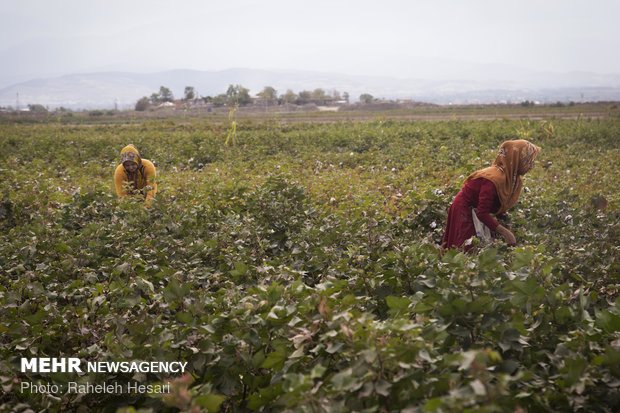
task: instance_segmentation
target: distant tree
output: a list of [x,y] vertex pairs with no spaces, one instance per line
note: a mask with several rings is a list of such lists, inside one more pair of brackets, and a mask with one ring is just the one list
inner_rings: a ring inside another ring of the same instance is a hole
[[250,103],[251,99],[249,93],[249,89],[245,88],[239,84],[235,85],[230,84],[228,88],[226,94],[229,105],[245,105]]
[[361,94],[359,98],[360,102],[366,104],[370,103],[374,101],[374,97],[370,94],[366,93],[362,94]]
[[223,106],[227,104],[228,102],[228,96],[225,94],[219,94],[212,98],[211,102],[212,102],[214,106]]
[[193,86],[186,86],[184,90],[184,100],[187,101],[193,100],[196,98],[195,89]]
[[337,90],[333,90],[332,93],[332,98],[334,101],[338,101],[342,99],[341,96],[340,92]]
[[305,91],[300,91],[298,95],[298,99],[296,101],[297,104],[301,104],[301,105],[309,103],[312,99],[312,92],[303,90]]
[[296,102],[299,98],[300,97],[296,94],[290,89],[288,89],[281,97],[284,102],[287,103],[292,103]]
[[164,86],[161,86],[160,89],[159,93],[159,97],[162,102],[171,102],[175,99],[174,98],[172,91],[168,88]]
[[265,86],[262,91],[257,94],[260,98],[264,100],[269,102],[273,102],[277,100],[277,90],[270,86]]
[[44,106],[40,104],[28,104],[28,108],[30,112],[39,113],[47,113],[48,111],[48,109]]
[[136,102],[135,107],[135,111],[145,111],[150,107],[151,101],[148,97],[144,96]]
[[348,105],[350,97],[350,96],[348,92],[345,91],[342,96],[344,100],[345,100]]
[[326,94],[325,90],[321,89],[322,88],[318,88],[311,92],[311,99],[317,104],[324,104],[328,98],[327,94]]

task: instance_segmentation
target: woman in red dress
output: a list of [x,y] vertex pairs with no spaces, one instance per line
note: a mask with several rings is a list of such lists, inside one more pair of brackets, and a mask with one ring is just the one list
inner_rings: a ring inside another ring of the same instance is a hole
[[492,214],[499,215],[504,213],[516,204],[523,186],[522,176],[532,168],[535,159],[541,149],[526,140],[511,140],[501,144],[498,154],[492,166],[476,171],[467,178],[462,188],[455,198],[448,212],[448,218],[442,242],[442,248],[462,248],[467,251],[471,248],[471,242],[466,242],[475,235],[484,240],[490,238],[490,232],[500,233],[509,245],[516,245],[516,239],[513,233],[507,228],[499,224]]

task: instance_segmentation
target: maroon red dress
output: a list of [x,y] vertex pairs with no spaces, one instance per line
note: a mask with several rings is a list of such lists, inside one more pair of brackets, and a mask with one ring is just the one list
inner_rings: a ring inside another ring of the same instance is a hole
[[[442,242],[442,248],[461,247],[466,240],[477,234],[474,225],[472,217],[472,208],[476,208],[476,214],[479,220],[487,226],[491,231],[495,231],[499,223],[491,214],[497,212],[501,205],[495,186],[493,182],[484,178],[478,178],[466,182],[456,196],[448,212],[448,217]],[[465,250],[470,248],[466,245]]]

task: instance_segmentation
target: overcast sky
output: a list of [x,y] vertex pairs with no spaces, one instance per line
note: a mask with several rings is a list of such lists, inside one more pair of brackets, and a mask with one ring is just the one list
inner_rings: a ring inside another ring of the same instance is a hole
[[227,1],[187,0],[0,0],[0,85],[30,77],[102,70],[151,71],[178,68],[216,70],[236,67],[251,68],[312,70],[353,74],[381,75],[413,78],[455,73],[474,64],[488,64],[500,71],[520,68],[538,71],[620,73],[620,55],[617,51],[620,38],[620,1],[534,0],[357,0],[353,1],[325,0],[300,1],[288,0],[247,0]]

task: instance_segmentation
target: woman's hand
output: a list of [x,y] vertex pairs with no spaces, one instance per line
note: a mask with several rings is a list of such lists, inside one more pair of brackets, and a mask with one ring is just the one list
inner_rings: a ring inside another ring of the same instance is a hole
[[516,244],[516,239],[514,235],[510,230],[505,227],[501,225],[499,225],[496,229],[497,232],[503,236],[507,244],[511,246],[515,246]]

